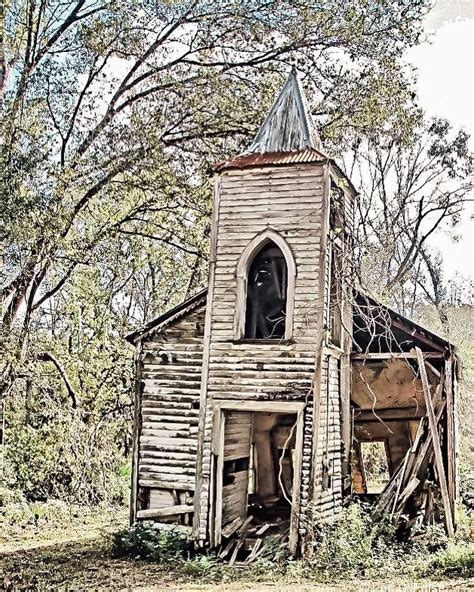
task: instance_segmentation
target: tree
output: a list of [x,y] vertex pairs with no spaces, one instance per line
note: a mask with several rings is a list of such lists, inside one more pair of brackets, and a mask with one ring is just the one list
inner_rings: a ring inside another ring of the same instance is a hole
[[[40,2],[10,2],[6,20],[7,60],[15,75],[5,96],[5,115],[2,128],[2,193],[8,197],[2,236],[8,261],[5,277],[3,326],[8,331],[26,300],[25,327],[55,261],[66,253],[78,227],[87,227],[90,213],[102,202],[139,185],[146,199],[136,197],[126,213],[147,210],[155,197],[143,183],[144,171],[154,171],[154,190],[164,194],[180,171],[186,178],[197,173],[196,164],[215,156],[209,140],[222,147],[216,139],[239,139],[255,129],[256,110],[250,105],[261,102],[266,107],[273,79],[258,70],[267,64],[270,73],[296,60],[313,81],[320,79],[325,92],[320,111],[334,117],[327,124],[337,137],[335,119],[346,121],[352,105],[344,114],[339,91],[346,79],[358,94],[358,125],[376,125],[388,117],[382,108],[371,110],[369,123],[362,115],[372,103],[377,84],[392,85],[394,93],[384,92],[385,102],[396,103],[387,97],[397,94],[397,104],[406,105],[409,97],[406,81],[397,73],[402,48],[417,41],[426,3],[352,3],[349,8],[331,0],[320,4],[283,2],[163,2],[152,6],[147,2],[62,2],[45,0]],[[340,61],[351,59],[358,68],[339,68],[335,76],[319,64]],[[77,261],[68,262],[53,289],[63,286],[76,267]],[[83,245],[88,252],[100,239],[93,235]],[[124,223],[121,218],[114,220],[115,229]]]
[[361,196],[357,203],[357,236],[355,241],[362,283],[383,300],[390,300],[403,314],[414,315],[417,299],[421,296],[436,306],[442,320],[445,295],[442,272],[442,262],[430,241],[444,224],[456,224],[472,189],[472,156],[469,151],[467,134],[463,131],[453,134],[447,121],[435,119],[419,126],[412,141],[408,144],[395,137],[383,136],[375,141],[370,141],[359,147],[352,165],[358,177]]
[[[94,451],[101,454],[94,429],[109,436],[109,441],[127,441],[127,422],[120,419],[129,410],[130,392],[123,386],[132,362],[130,350],[124,347],[123,336],[132,325],[140,324],[202,284],[206,268],[212,190],[208,167],[218,159],[240,151],[255,133],[291,65],[298,68],[312,94],[312,105],[326,143],[341,150],[355,134],[364,139],[391,125],[407,136],[420,115],[413,104],[409,73],[401,62],[404,49],[418,42],[429,0],[387,2],[359,0],[353,2],[269,0],[165,0],[159,3],[142,0],[9,0],[5,15],[5,58],[8,71],[0,124],[0,187],[3,208],[0,217],[0,241],[4,266],[0,273],[2,287],[0,396],[11,395],[11,433],[19,451],[24,449],[23,427],[32,442],[57,441],[62,423],[71,427],[54,457],[58,462],[64,448],[71,467],[67,483],[93,481],[91,474],[82,479],[82,460]],[[47,484],[61,482],[45,468],[45,479],[35,486],[40,495],[51,495]],[[92,443],[81,452],[76,448],[79,440]],[[33,413],[22,414],[27,400]],[[89,499],[99,499],[96,486]]]

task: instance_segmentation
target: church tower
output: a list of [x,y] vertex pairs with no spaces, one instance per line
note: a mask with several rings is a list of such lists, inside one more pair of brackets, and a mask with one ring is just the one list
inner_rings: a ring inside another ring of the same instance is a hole
[[[323,153],[297,75],[292,72],[251,146],[245,153],[218,165],[215,170],[215,197],[210,266],[203,345],[193,530],[195,539],[218,546],[224,529],[253,512],[278,512],[290,520],[290,549],[295,553],[304,543],[309,503],[319,517],[332,514],[341,504],[347,476],[350,441],[350,382],[351,314],[345,297],[344,274],[348,273],[355,190],[334,161]],[[247,500],[258,499],[253,511]]]

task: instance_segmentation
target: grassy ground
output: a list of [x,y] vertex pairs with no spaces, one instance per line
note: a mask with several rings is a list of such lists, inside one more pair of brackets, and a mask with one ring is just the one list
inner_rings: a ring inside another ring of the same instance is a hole
[[244,591],[263,592],[396,592],[461,591],[474,589],[474,581],[413,582],[347,581],[331,585],[299,584],[272,582],[255,583],[241,582],[225,582],[210,585],[202,581],[174,573],[164,566],[140,561],[111,558],[106,540],[103,535],[123,526],[127,521],[126,511],[105,509],[88,512],[78,509],[68,510],[69,514],[42,514],[40,508],[37,514],[29,515],[26,519],[18,520],[11,516],[3,522],[0,538],[0,590],[11,591],[35,591],[58,590],[64,591],[127,590],[138,592],[153,591],[173,592],[177,591],[236,592]]

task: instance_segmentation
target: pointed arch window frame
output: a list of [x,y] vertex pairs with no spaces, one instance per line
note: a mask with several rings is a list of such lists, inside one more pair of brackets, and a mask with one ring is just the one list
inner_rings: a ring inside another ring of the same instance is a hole
[[295,288],[297,272],[296,263],[291,249],[286,240],[275,230],[267,229],[254,237],[245,248],[238,261],[236,270],[237,290],[234,329],[234,338],[238,341],[276,342],[278,339],[249,339],[245,335],[248,281],[248,274],[255,257],[268,243],[273,242],[281,251],[285,259],[287,270],[287,286],[285,320],[285,334],[281,339],[287,341],[292,339],[293,333],[294,306]]

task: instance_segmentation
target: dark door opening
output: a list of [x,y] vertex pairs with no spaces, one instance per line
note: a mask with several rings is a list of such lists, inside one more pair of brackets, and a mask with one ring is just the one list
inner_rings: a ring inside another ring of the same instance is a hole
[[278,522],[290,519],[293,489],[296,419],[296,414],[281,414],[275,413],[230,411],[225,414],[222,487],[222,528],[239,517],[244,519],[251,514],[257,523]]

